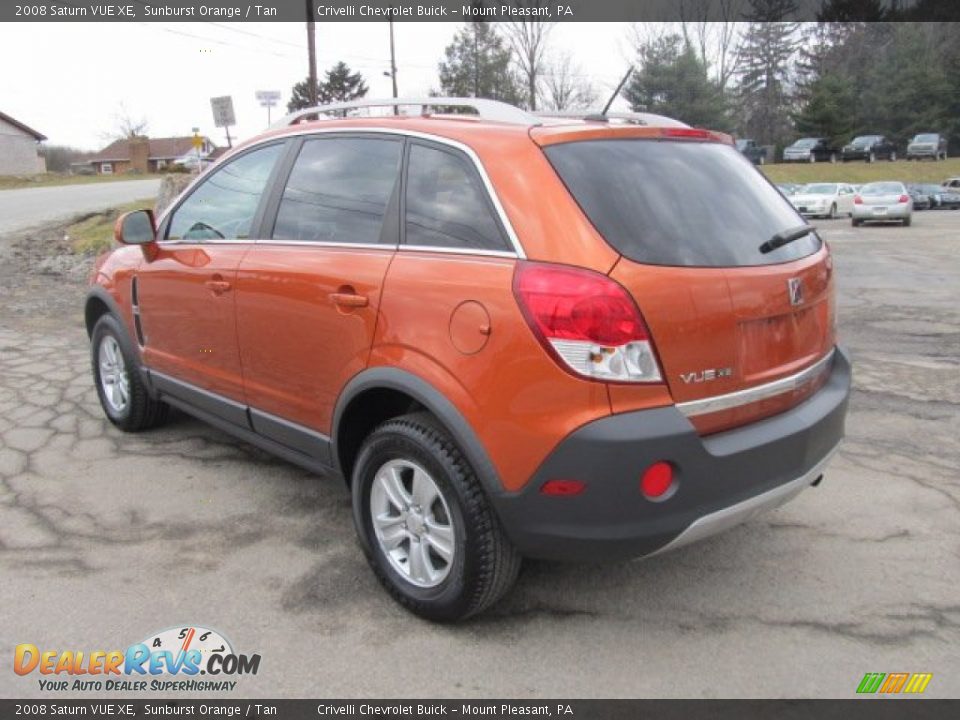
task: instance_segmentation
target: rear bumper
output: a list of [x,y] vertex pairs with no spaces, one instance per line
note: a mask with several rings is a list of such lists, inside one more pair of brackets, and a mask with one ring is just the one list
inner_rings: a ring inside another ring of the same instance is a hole
[[[523,555],[543,559],[592,561],[636,557],[672,549],[723,530],[764,509],[784,503],[819,478],[828,459],[842,439],[851,381],[851,367],[847,356],[838,347],[827,382],[814,396],[783,414],[726,432],[701,438],[676,406],[619,414],[587,424],[563,440],[548,457],[521,493],[496,495],[493,500],[508,535]],[[674,464],[677,489],[660,502],[646,500],[639,491],[639,478],[645,467],[664,459]],[[581,495],[560,497],[544,496],[538,490],[549,479],[576,479],[587,483]]]
[[857,220],[882,222],[888,220],[896,220],[903,219],[911,215],[912,209],[912,203],[894,203],[884,206],[887,211],[883,214],[874,214],[874,206],[866,205],[855,205],[852,213],[852,217]]

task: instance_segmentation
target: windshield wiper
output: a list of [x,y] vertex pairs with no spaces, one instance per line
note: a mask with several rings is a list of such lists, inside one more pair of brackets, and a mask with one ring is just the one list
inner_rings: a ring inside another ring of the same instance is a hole
[[811,225],[804,225],[785,230],[775,234],[758,248],[761,253],[766,254],[771,252],[783,246],[802,238],[816,230],[815,226]]

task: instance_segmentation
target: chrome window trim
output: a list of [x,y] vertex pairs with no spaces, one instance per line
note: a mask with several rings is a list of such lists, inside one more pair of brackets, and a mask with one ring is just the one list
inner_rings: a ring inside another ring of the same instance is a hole
[[375,243],[355,243],[336,241],[301,241],[281,239],[270,239],[268,240],[260,240],[250,241],[258,245],[279,246],[295,247],[302,246],[310,246],[340,248],[375,249],[391,251],[396,251],[397,245],[393,244]]
[[825,356],[810,366],[792,375],[766,384],[722,395],[676,404],[677,409],[687,418],[734,408],[763,400],[797,389],[814,379],[833,361],[836,349],[831,349]]
[[517,253],[506,251],[474,249],[437,246],[415,245],[399,245],[399,251],[432,252],[444,254],[458,255],[462,254],[474,256],[484,256],[508,258],[517,258]]
[[[472,148],[456,140],[428,133],[404,129],[384,127],[340,127],[336,128],[315,128],[305,129],[277,136],[270,136],[244,146],[244,150],[251,150],[259,145],[291,137],[327,134],[354,134],[358,133],[387,134],[427,140],[460,150],[471,160],[480,176],[489,197],[514,249],[514,253],[504,252],[504,256],[525,259],[526,255],[521,243],[505,211],[498,195],[480,159]],[[202,173],[173,200],[156,222],[158,228],[162,225],[168,215],[207,173]],[[487,254],[500,251],[486,251],[450,248],[461,254]],[[245,240],[234,241],[227,242],[268,242],[261,240]],[[429,247],[430,251],[442,252],[441,248]],[[218,166],[214,165],[209,171],[215,171]]]

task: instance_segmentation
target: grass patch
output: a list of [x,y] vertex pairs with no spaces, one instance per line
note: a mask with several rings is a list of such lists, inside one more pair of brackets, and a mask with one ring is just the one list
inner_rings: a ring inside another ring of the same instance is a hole
[[145,174],[91,175],[72,175],[52,173],[43,173],[45,174],[7,176],[0,176],[0,190],[82,184],[92,184],[152,179],[164,177],[160,174]]
[[960,158],[950,158],[944,162],[899,160],[895,162],[880,161],[870,164],[861,161],[844,163],[803,163],[766,165],[760,168],[774,183],[844,182],[854,184],[860,184],[877,181],[900,181],[906,183],[931,183],[939,185],[948,178],[960,176]]
[[114,242],[113,235],[113,229],[117,218],[124,213],[134,210],[154,207],[155,198],[145,198],[117,207],[83,217],[66,228],[66,233],[69,237],[74,251],[83,254],[97,254],[111,248]]

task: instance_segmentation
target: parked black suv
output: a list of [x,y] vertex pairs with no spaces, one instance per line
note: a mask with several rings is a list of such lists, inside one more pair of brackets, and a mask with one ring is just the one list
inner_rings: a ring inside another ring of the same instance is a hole
[[783,162],[836,162],[838,155],[838,151],[828,139],[822,138],[800,138],[791,145],[785,148],[783,152]]
[[895,144],[882,135],[865,135],[856,137],[849,143],[843,147],[841,157],[844,162],[852,160],[864,160],[868,162],[873,162],[880,158],[895,162],[897,153]]
[[755,165],[764,165],[767,158],[767,148],[757,144],[755,140],[751,139],[739,139],[735,141],[737,149]]

